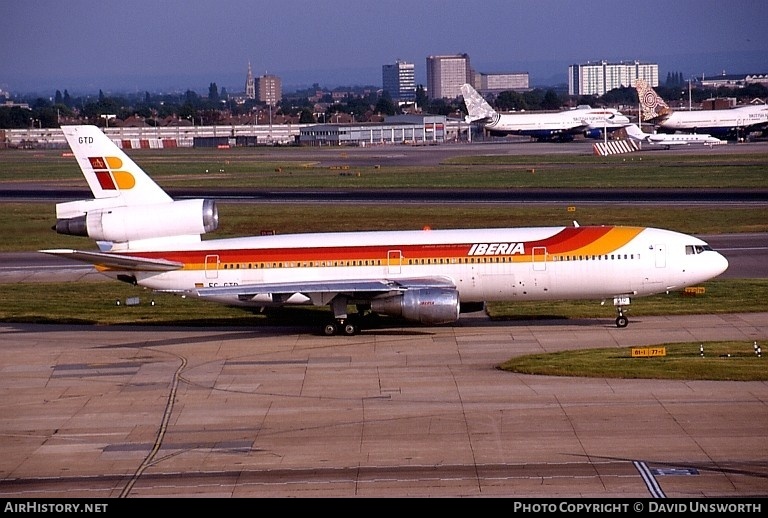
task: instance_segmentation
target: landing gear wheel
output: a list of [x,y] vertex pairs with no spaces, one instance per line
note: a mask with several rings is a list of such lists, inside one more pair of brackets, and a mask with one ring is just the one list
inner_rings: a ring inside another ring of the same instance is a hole
[[347,321],[349,322],[344,323],[342,327],[342,330],[345,336],[352,336],[356,335],[359,331],[359,326],[352,322]]
[[348,336],[353,336],[359,333],[360,327],[358,324],[349,320],[339,320],[335,321],[332,321],[325,324],[322,329],[322,334],[326,336],[333,336],[341,334]]
[[338,326],[336,322],[328,322],[328,323],[324,325],[322,331],[325,336],[333,336],[337,334],[338,332]]
[[616,318],[616,326],[619,328],[626,328],[629,322],[627,317],[623,315],[621,315]]

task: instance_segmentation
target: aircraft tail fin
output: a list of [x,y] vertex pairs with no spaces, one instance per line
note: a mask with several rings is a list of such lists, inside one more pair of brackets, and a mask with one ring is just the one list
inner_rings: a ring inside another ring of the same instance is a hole
[[142,205],[172,202],[171,197],[167,194],[105,134],[97,126],[87,125],[76,125],[74,126],[62,126],[63,133],[93,194],[95,199],[110,199],[110,205],[121,206]]
[[469,84],[463,84],[460,89],[468,112],[466,119],[466,122],[472,122],[487,119],[491,119],[498,114],[479,93]]
[[202,234],[216,229],[218,225],[218,213],[214,200],[196,199],[175,201],[95,125],[61,126],[72,151],[93,194],[93,199],[56,203],[56,232],[67,235],[86,236],[96,240],[101,250],[140,249],[177,246],[181,243],[199,242]]
[[646,139],[647,135],[635,124],[631,124],[624,126],[624,130],[629,138],[642,141]]
[[638,79],[635,83],[635,89],[637,90],[642,112],[641,117],[641,122],[649,121],[666,117],[672,113],[672,109],[668,105],[644,79]]

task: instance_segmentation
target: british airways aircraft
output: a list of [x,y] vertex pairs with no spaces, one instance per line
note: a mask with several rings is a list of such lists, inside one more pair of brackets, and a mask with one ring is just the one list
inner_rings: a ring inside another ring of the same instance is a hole
[[552,113],[536,113],[502,114],[496,112],[480,94],[470,84],[463,84],[461,90],[468,114],[464,120],[469,123],[478,122],[491,134],[500,136],[513,134],[530,136],[538,140],[550,140],[569,141],[579,134],[595,138],[603,137],[603,132],[618,129],[630,123],[628,118],[615,109],[593,108],[583,105],[573,109]]
[[613,299],[617,311],[616,326],[625,327],[629,322],[623,311],[632,298],[677,290],[709,280],[726,270],[728,261],[699,238],[667,230],[641,227],[593,226],[314,233],[202,240],[201,235],[216,229],[219,215],[214,200],[172,200],[132,159],[95,126],[63,126],[63,131],[95,198],[56,204],[58,233],[90,237],[98,242],[98,250],[54,249],[41,252],[88,262],[110,278],[153,289],[231,305],[258,308],[293,305],[328,306],[330,315],[321,332],[326,335],[359,333],[363,314],[370,312],[428,325],[455,323],[463,310],[477,311],[488,301],[528,301],[566,299]]
[[635,83],[635,88],[638,93],[643,122],[649,122],[655,124],[659,132],[669,133],[684,132],[701,132],[720,137],[734,139],[752,131],[766,131],[768,127],[768,105],[764,104],[740,106],[735,108],[716,110],[699,110],[685,111],[673,110],[656,92],[645,80],[639,79]]

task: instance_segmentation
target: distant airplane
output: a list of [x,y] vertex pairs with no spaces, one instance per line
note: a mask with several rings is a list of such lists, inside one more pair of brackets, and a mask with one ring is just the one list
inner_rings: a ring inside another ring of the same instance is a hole
[[615,109],[593,108],[585,104],[573,109],[552,113],[501,114],[495,111],[481,95],[470,84],[463,84],[460,89],[468,112],[465,122],[481,122],[484,128],[493,135],[526,135],[541,140],[551,140],[568,141],[573,140],[574,136],[580,134],[593,138],[602,138],[603,132],[620,128],[630,123],[628,118]]
[[668,150],[672,146],[699,144],[711,146],[712,145],[726,144],[728,142],[716,138],[708,134],[681,133],[675,134],[644,133],[636,124],[631,124],[624,127],[629,138],[633,139],[639,142],[661,146],[665,146]]
[[639,79],[635,81],[635,88],[638,93],[642,114],[642,122],[652,122],[660,132],[673,133],[680,131],[695,133],[702,132],[715,136],[732,139],[742,138],[748,133],[755,131],[765,131],[768,127],[768,105],[763,104],[742,106],[728,109],[716,110],[697,110],[685,111],[673,110],[656,92],[645,80]]
[[[50,249],[41,252],[88,262],[109,277],[155,290],[256,309],[295,305],[327,306],[332,314],[322,328],[323,335],[358,334],[365,312],[398,317],[428,325],[455,323],[462,311],[479,311],[487,301],[531,301],[569,299],[613,299],[618,313],[616,325],[624,328],[629,322],[623,311],[632,298],[677,290],[712,279],[727,269],[728,261],[699,238],[667,230],[640,227],[592,226],[316,233],[202,240],[201,235],[218,227],[218,212],[213,200],[193,199],[173,200],[96,126],[65,126],[61,127],[95,199],[56,204],[58,233],[89,237],[97,241],[100,250]],[[348,306],[357,306],[357,311],[348,313]]]

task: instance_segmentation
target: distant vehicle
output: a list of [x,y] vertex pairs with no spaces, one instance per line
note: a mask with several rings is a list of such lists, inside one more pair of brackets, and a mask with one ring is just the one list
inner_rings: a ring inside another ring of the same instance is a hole
[[629,138],[641,143],[647,143],[653,145],[663,146],[669,149],[674,146],[697,144],[706,145],[710,146],[715,145],[726,144],[727,142],[719,139],[708,134],[682,133],[672,134],[648,133],[643,132],[636,124],[630,124],[624,128]]
[[148,288],[256,310],[295,305],[327,307],[331,313],[322,327],[323,335],[357,335],[367,313],[401,318],[427,325],[454,323],[462,311],[480,311],[487,301],[532,301],[570,299],[613,299],[618,315],[617,328],[629,324],[622,310],[634,298],[677,290],[706,281],[726,271],[728,261],[699,238],[663,229],[614,226],[574,226],[310,233],[254,236],[203,240],[200,235],[216,229],[219,217],[213,200],[195,199],[174,200],[96,126],[65,126],[61,127],[95,199],[57,203],[55,229],[62,234],[90,237],[98,243],[99,250],[51,249],[43,252],[91,263],[110,278]]
[[638,79],[634,85],[638,93],[643,122],[649,122],[655,125],[659,132],[670,133],[675,133],[679,131],[694,133],[702,132],[714,136],[733,140],[743,138],[750,132],[760,131],[765,132],[768,128],[768,105],[763,104],[742,106],[720,110],[695,110],[687,111],[673,110],[656,92],[645,80]]
[[536,113],[502,114],[496,112],[480,94],[469,83],[461,86],[461,91],[468,113],[464,120],[469,123],[478,122],[492,135],[526,135],[542,141],[571,141],[577,135],[581,134],[590,138],[602,138],[605,131],[613,131],[630,123],[628,118],[615,109],[593,108],[587,105],[581,105],[576,108],[553,113]]

